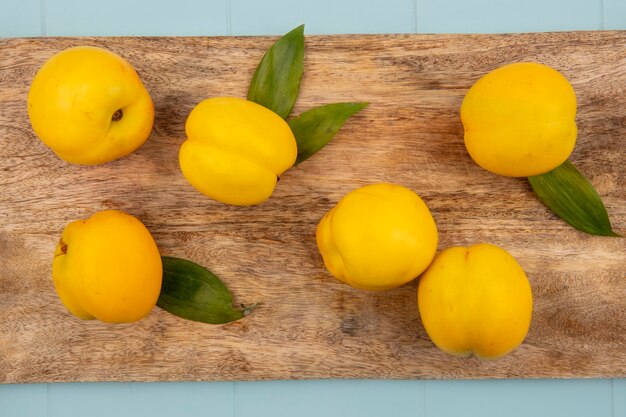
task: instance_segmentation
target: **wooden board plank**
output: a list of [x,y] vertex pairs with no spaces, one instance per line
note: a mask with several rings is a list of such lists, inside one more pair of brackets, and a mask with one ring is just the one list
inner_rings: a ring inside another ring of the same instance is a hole
[[[256,64],[275,38],[53,38],[0,40],[0,382],[233,380],[323,378],[453,378],[626,377],[626,246],[623,239],[593,237],[577,232],[550,214],[534,197],[525,180],[495,176],[473,164],[464,147],[458,106],[470,86],[484,73],[505,63],[528,60],[543,62],[561,71],[573,84],[579,100],[579,140],[571,159],[586,173],[604,199],[617,232],[626,233],[625,177],[626,99],[626,32],[574,32],[507,35],[426,35],[308,36],[304,78],[295,114],[313,106],[336,101],[368,101],[372,104],[348,123],[327,148],[283,176],[271,200],[256,207],[231,207],[206,199],[187,184],[178,169],[177,151],[184,138],[184,121],[194,105],[206,97],[222,95],[244,96]],[[380,181],[396,182],[412,188],[428,202],[440,230],[440,248],[486,241],[508,248],[528,273],[535,295],[533,322],[526,342],[509,356],[496,361],[453,358],[438,351],[425,335],[416,307],[416,282],[391,291],[373,293],[353,289],[329,277],[317,251],[313,235],[318,221],[345,193],[361,185]],[[123,209],[139,217],[151,230],[163,254],[188,258],[208,267],[225,280],[239,302],[263,301],[254,314],[239,322],[219,327],[184,321],[157,309],[137,324],[121,325],[83,322],[68,315],[54,293],[50,272],[53,249],[65,224],[101,209]],[[136,153],[115,162],[92,168],[63,163],[37,140],[29,125],[26,109],[26,92],[37,69],[53,52],[79,44],[101,45],[122,54],[135,66],[154,99],[157,118],[151,138]]]

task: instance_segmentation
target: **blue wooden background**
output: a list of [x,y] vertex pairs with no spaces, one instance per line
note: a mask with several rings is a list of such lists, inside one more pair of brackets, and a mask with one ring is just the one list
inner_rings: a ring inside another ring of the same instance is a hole
[[[509,416],[626,417],[626,379],[596,379],[590,380],[406,381],[349,380],[192,383],[85,383],[14,385],[0,385],[0,417],[157,416],[385,416],[404,415],[433,417],[462,415]],[[87,35],[244,35],[281,34],[302,23],[306,23],[306,34],[364,33],[487,33],[572,30],[626,29],[626,0],[262,0],[0,0],[0,37]]]

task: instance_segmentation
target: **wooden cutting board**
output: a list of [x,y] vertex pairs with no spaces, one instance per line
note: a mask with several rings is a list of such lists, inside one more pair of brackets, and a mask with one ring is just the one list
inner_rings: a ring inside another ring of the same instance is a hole
[[[467,90],[481,75],[503,64],[526,60],[542,62],[561,71],[572,82],[579,101],[579,139],[571,160],[588,176],[603,198],[616,231],[626,234],[626,32],[574,32],[508,35],[453,35],[311,36],[306,38],[305,77],[294,114],[321,104],[342,101],[368,101],[372,105],[349,121],[327,148],[282,176],[272,199],[256,207],[229,207],[202,196],[184,180],[176,160],[179,147],[185,138],[184,123],[192,107],[206,97],[224,95],[245,96],[254,68],[275,37],[169,38],[49,38],[0,40],[0,382],[236,380],[324,378],[448,378],[625,377],[626,369],[626,239],[586,236],[557,219],[536,199],[525,180],[492,175],[476,166],[465,151],[458,109]],[[534,293],[534,316],[526,342],[506,358],[494,361],[451,357],[439,351],[425,335],[416,306],[416,281],[385,293],[358,291],[332,278],[324,268],[314,240],[317,222],[344,194],[361,185],[383,181],[406,185],[422,196],[432,210],[440,232],[440,248],[488,241],[508,249],[527,271]],[[162,254],[187,258],[207,266],[227,283],[239,303],[262,302],[255,312],[239,322],[218,326],[185,321],[156,308],[147,318],[134,324],[116,325],[82,321],[69,315],[56,296],[50,275],[53,250],[65,224],[104,209],[122,209],[140,218],[154,235]],[[50,55],[69,46],[100,45],[122,54],[138,71],[156,103],[155,125],[151,137],[136,153],[115,162],[93,167],[74,166],[61,161],[34,136],[27,117],[26,95],[35,72]]]

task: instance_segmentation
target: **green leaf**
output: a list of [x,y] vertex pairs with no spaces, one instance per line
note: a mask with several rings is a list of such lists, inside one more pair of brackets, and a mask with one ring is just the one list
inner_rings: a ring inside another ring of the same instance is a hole
[[178,258],[163,256],[162,260],[163,266],[163,281],[160,295],[157,304],[161,308],[179,317],[190,320],[213,324],[222,324],[238,320],[251,312],[256,305],[241,306],[241,309],[233,308],[231,294],[219,278],[205,268],[190,261]]
[[296,101],[299,91],[303,72],[304,60],[304,24],[287,33],[280,39],[267,51],[256,69],[249,88],[247,98],[270,109],[285,119],[290,113]]
[[540,200],[557,215],[576,229],[592,235],[611,236],[619,236],[612,229],[606,209],[599,195],[593,186],[574,165],[567,161],[558,167],[544,174],[528,178],[532,188]]
[[299,116],[288,121],[288,123],[295,137],[297,143],[298,155],[295,165],[300,163],[307,159],[320,150],[329,142],[348,119],[353,115],[367,106],[370,103],[334,103],[314,108],[303,113]]

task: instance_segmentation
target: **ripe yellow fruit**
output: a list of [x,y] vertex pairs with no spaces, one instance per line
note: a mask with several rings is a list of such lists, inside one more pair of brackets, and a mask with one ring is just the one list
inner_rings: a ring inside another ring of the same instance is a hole
[[468,356],[472,353],[481,358],[495,358],[505,355],[522,343],[529,329],[532,313],[532,296],[531,287],[523,270],[516,260],[506,251],[494,245],[488,244],[479,244],[469,247],[452,247],[440,252],[420,279],[418,289],[418,306],[423,324],[431,340],[443,351],[457,356]]
[[156,304],[160,293],[162,280],[162,263],[158,249],[150,233],[138,219],[121,211],[107,210],[95,214],[88,219],[73,221],[66,226],[55,251],[52,271],[55,288],[62,302],[71,313],[82,319],[96,319],[104,322],[117,323],[125,323],[137,321],[147,315]]
[[191,185],[207,196],[221,202],[234,205],[252,205],[261,203],[270,197],[280,176],[295,163],[297,155],[297,145],[293,134],[287,123],[274,112],[254,102],[238,98],[228,97],[217,97],[204,100],[193,109],[186,122],[187,139],[180,148],[179,159],[182,172]]
[[427,206],[417,194],[403,186],[385,183],[366,185],[351,192],[340,200],[338,204],[323,217],[317,228],[317,244],[326,266],[334,277],[354,287],[369,290],[384,290],[400,286],[415,278],[426,269],[435,255],[438,239],[436,224]]
[[473,160],[484,169],[503,176],[525,177],[543,174],[561,165],[569,156],[574,149],[577,133],[577,127],[575,122],[576,110],[576,98],[573,88],[564,76],[550,67],[536,63],[525,62],[503,66],[485,75],[474,84],[464,98],[461,108],[461,117],[464,128],[465,145]]
[[143,144],[150,134],[154,116],[153,104],[149,94],[133,68],[126,60],[110,51],[98,47],[80,46],[61,51],[49,59],[38,71],[31,85],[28,96],[28,113],[33,128],[38,137],[62,159],[68,162],[87,165],[104,163],[127,155]]

